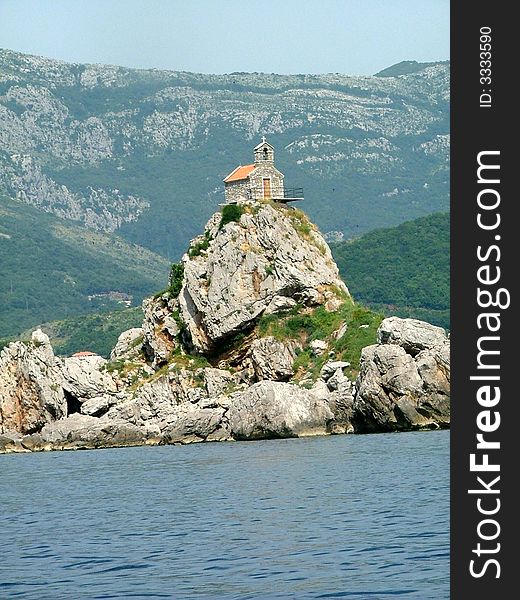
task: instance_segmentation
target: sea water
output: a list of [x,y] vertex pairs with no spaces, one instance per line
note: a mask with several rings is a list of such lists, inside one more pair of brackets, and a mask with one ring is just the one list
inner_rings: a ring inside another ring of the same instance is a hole
[[219,599],[319,598],[440,600],[449,598],[449,431],[356,435],[279,440],[6,455],[0,456],[0,599],[66,600],[126,598]]

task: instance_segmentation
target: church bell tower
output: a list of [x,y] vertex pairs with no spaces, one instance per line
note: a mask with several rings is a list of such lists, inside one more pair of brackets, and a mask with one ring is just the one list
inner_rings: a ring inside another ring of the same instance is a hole
[[254,149],[254,161],[255,165],[274,165],[274,149],[272,145],[267,142],[265,137],[263,135],[261,143],[257,145]]

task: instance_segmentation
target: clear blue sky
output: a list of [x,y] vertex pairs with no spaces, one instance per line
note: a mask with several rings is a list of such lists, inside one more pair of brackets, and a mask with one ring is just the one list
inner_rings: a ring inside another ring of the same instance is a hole
[[74,62],[105,63],[134,67],[179,70],[209,73],[223,73],[236,71],[290,73],[320,73],[371,74],[402,60],[432,61],[449,59],[449,0],[46,0],[0,0],[0,47]]

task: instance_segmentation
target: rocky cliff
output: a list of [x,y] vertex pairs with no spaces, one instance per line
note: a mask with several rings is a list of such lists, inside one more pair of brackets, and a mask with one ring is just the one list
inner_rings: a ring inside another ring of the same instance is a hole
[[231,211],[225,207],[210,218],[202,235],[193,240],[181,263],[173,267],[167,291],[145,301],[143,325],[122,333],[109,361],[97,356],[55,357],[45,335],[36,331],[30,344],[15,342],[0,353],[0,448],[6,451],[86,448],[143,444],[188,443],[198,441],[241,440],[336,433],[386,431],[449,426],[449,341],[442,329],[419,321],[382,318],[355,304],[340,277],[328,246],[316,227],[297,209],[274,203],[243,201]]
[[300,210],[267,203],[244,203],[239,205],[242,212],[240,219],[221,226],[222,216],[218,212],[209,222],[202,239],[209,246],[202,252],[194,251],[200,243],[197,239],[184,260],[184,283],[178,300],[182,320],[188,329],[193,347],[200,352],[219,352],[219,345],[229,337],[250,329],[261,315],[284,311],[297,305],[308,306],[327,305],[330,311],[343,302],[338,293],[348,295],[348,291],[340,278],[328,245]]

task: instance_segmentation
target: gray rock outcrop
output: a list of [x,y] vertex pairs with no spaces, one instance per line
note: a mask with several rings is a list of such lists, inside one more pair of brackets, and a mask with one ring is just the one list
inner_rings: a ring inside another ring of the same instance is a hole
[[104,418],[98,418],[76,413],[68,417],[52,423],[45,425],[37,436],[30,440],[25,440],[21,442],[26,447],[30,444],[32,450],[43,449],[73,449],[114,447],[140,445],[144,442],[142,431],[137,427],[127,422]]
[[127,421],[140,428],[146,436],[161,438],[164,430],[177,419],[178,406],[182,404],[195,404],[205,396],[203,388],[194,386],[193,373],[167,373],[143,384],[131,398],[110,408],[106,415],[108,419]]
[[346,376],[353,373],[350,363],[340,358],[355,355],[348,349],[350,320],[350,297],[323,238],[300,211],[267,203],[243,202],[241,219],[221,225],[221,212],[211,217],[205,232],[183,258],[184,270],[178,265],[168,291],[143,301],[143,326],[121,333],[109,360],[86,353],[63,359],[55,357],[47,336],[37,329],[30,343],[15,342],[0,352],[0,451],[11,452],[152,444],[168,444],[231,440],[251,440],[325,434],[358,433],[444,427],[449,425],[450,363],[449,340],[442,329],[417,320],[392,317],[383,320],[377,332],[377,343],[363,348],[356,383]]
[[48,337],[39,329],[33,332],[30,343],[14,342],[0,352],[0,432],[17,432],[23,434],[29,434],[42,428],[45,424],[66,416],[67,406],[62,386],[63,379],[60,367],[60,361],[55,356]]
[[176,336],[179,334],[179,328],[175,320],[172,315],[177,305],[176,301],[169,299],[167,295],[156,298],[149,298],[143,301],[142,308],[143,306],[144,318],[142,328],[143,342],[142,346],[153,367],[156,368],[166,363],[172,352],[177,346]]
[[383,344],[395,344],[402,347],[406,352],[412,356],[416,356],[421,351],[438,347],[446,343],[447,337],[445,331],[440,327],[432,325],[426,322],[414,319],[406,319],[395,317],[390,317],[383,320],[378,330],[378,343]]
[[317,435],[327,433],[327,425],[335,418],[326,401],[317,397],[313,392],[288,383],[268,381],[262,381],[252,386],[245,391],[236,393],[231,396],[230,406],[227,415],[231,432],[235,439],[258,439],[275,437],[296,437],[304,435]]
[[315,339],[317,340],[313,340],[310,344],[310,346],[312,353],[316,356],[320,356],[324,354],[327,350],[328,349],[328,345],[326,341],[318,339]]
[[327,401],[331,410],[334,415],[334,420],[330,427],[331,433],[349,433],[354,432],[354,427],[353,423],[354,417],[354,405],[355,389],[353,384],[344,373],[343,370],[350,363],[343,363],[344,366],[338,367],[331,376],[327,377],[326,384],[329,391]]
[[205,387],[208,397],[215,398],[230,392],[232,388],[237,386],[238,382],[236,376],[226,370],[208,367],[204,369],[204,381]]
[[290,297],[275,295],[269,303],[266,308],[264,312],[265,315],[276,314],[282,313],[288,311],[297,306],[297,301]]
[[200,352],[213,351],[225,339],[245,330],[270,307],[272,312],[274,300],[280,306],[280,298],[289,297],[295,302],[310,305],[330,303],[329,308],[333,309],[337,296],[336,289],[347,295],[348,291],[341,279],[327,243],[301,212],[283,206],[276,208],[268,204],[244,203],[244,211],[239,222],[231,222],[220,228],[221,213],[214,214],[205,228],[209,249],[184,255],[184,284],[179,297],[180,310],[195,349]]
[[199,405],[184,403],[179,406],[175,414],[175,418],[171,424],[165,429],[162,435],[162,443],[170,444],[173,443],[186,443],[206,441],[228,441],[234,439],[231,434],[224,418],[226,412],[226,408],[212,403],[203,403]]
[[[2,395],[2,432],[0,436],[0,452],[19,452],[39,450],[90,448],[144,444],[188,443],[205,441],[248,440],[336,433],[394,431],[449,426],[449,381],[450,375],[449,340],[434,330],[435,336],[424,336],[429,327],[392,318],[382,322],[378,335],[384,342],[363,348],[359,375],[354,385],[344,374],[349,362],[330,360],[323,365],[319,378],[310,389],[273,379],[265,379],[251,385],[241,381],[240,373],[211,367],[187,368],[192,359],[178,357],[179,364],[171,362],[166,372],[153,377],[131,392],[106,370],[106,361],[98,357],[75,357],[62,362],[54,356],[48,342],[37,332],[31,345],[13,344],[0,354]],[[245,360],[253,363],[261,376],[278,377],[288,374],[291,355],[286,345],[268,337],[253,342]],[[67,398],[73,394],[81,411],[67,415]],[[417,342],[409,332],[414,330],[421,332]],[[51,385],[47,378],[50,373],[53,377]]]
[[99,396],[95,396],[87,399],[81,403],[80,413],[85,415],[99,417],[106,413],[114,405],[118,403],[118,397],[113,395],[106,394]]
[[449,341],[442,329],[419,321],[392,317],[383,321],[378,331],[379,344],[366,347],[362,351],[359,376],[356,383],[357,391],[353,407],[356,432],[386,431],[442,427],[448,426],[450,421],[450,368]]
[[322,367],[320,372],[320,376],[323,381],[328,381],[337,371],[343,372],[343,369],[349,367],[351,363],[344,361],[327,361]]
[[87,356],[74,356],[64,359],[62,367],[63,381],[63,388],[74,398],[80,403],[91,398],[102,396],[108,394],[115,394],[117,391],[117,385],[115,380],[110,373],[105,370],[107,364],[107,360],[97,355],[91,355]]
[[128,356],[138,345],[144,335],[143,328],[139,327],[140,328],[132,328],[121,333],[114,347],[111,352],[110,359],[112,360]]
[[296,355],[294,349],[293,344],[280,342],[270,335],[256,340],[251,345],[251,360],[256,377],[260,380],[287,381],[293,376],[293,365]]

